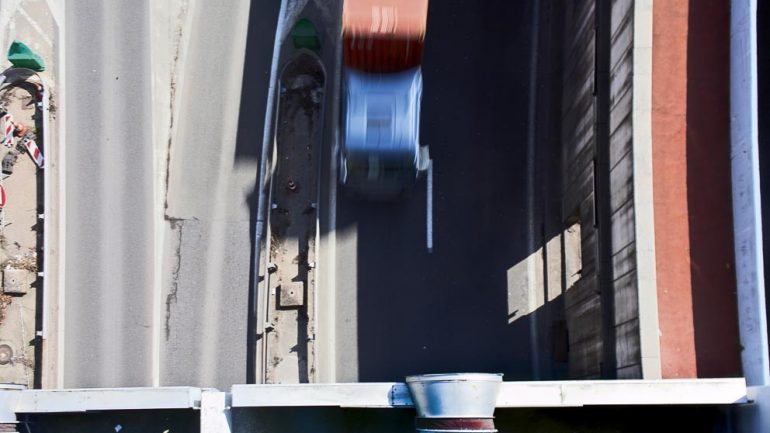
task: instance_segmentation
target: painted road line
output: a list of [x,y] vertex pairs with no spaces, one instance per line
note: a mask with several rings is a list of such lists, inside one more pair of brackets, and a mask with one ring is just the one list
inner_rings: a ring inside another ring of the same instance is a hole
[[429,159],[427,178],[427,191],[426,198],[427,202],[426,223],[426,239],[427,249],[430,254],[433,250],[433,161]]

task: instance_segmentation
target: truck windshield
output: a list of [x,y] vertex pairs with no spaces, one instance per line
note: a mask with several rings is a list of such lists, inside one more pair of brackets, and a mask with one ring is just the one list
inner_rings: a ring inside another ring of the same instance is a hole
[[414,158],[406,156],[400,157],[370,154],[357,157],[348,157],[347,162],[348,177],[361,181],[365,180],[369,182],[387,181],[406,182],[414,180],[415,174],[415,167]]

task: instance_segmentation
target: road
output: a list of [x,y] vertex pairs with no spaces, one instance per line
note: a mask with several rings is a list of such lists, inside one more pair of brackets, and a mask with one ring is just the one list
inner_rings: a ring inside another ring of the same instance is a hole
[[153,154],[150,130],[138,126],[151,123],[148,12],[148,3],[91,0],[68,4],[65,10],[67,27],[66,91],[69,96],[66,130],[68,152],[64,157],[68,175],[65,181],[67,202],[65,308],[64,387],[135,386],[151,384],[153,287],[152,276],[156,262],[153,250]]
[[246,319],[251,249],[250,222],[255,204],[254,189],[279,1],[195,2],[171,2],[164,17],[150,1],[132,2],[89,0],[66,4],[66,92],[68,96],[66,123],[66,216],[63,342],[60,370],[64,388],[181,385],[228,388],[232,383],[245,383]]
[[407,374],[467,371],[502,372],[507,380],[533,379],[533,372],[526,272],[518,271],[532,253],[529,247],[530,215],[527,174],[532,168],[527,149],[531,9],[524,2],[478,2],[448,0],[431,2],[423,66],[424,84],[421,132],[421,142],[430,146],[434,167],[434,252],[427,252],[425,182],[406,201],[394,204],[361,204],[338,197],[336,226],[336,381],[401,381]]
[[166,215],[165,248],[160,376],[162,385],[198,385],[228,389],[233,383],[246,383],[247,322],[253,230],[257,197],[255,191],[276,25],[280,1],[251,1],[242,0],[235,2],[198,2],[192,18],[192,24],[179,102],[178,127],[171,149]]
[[[188,385],[221,388],[246,381],[246,334],[256,179],[276,19],[280,2],[240,0],[226,7],[209,2],[181,2],[180,17],[167,17],[172,26],[159,28],[182,35],[177,47],[170,43],[169,58],[158,57],[156,11],[150,2],[127,3],[83,1],[67,6],[67,145],[64,349],[62,369],[65,387]],[[320,270],[334,270],[334,365],[336,381],[401,380],[405,374],[430,371],[500,371],[509,379],[532,377],[526,285],[514,270],[530,255],[528,218],[527,89],[530,34],[528,9],[520,4],[500,2],[494,7],[456,0],[431,3],[425,56],[422,142],[430,145],[435,167],[434,252],[426,250],[424,183],[409,200],[399,204],[375,205],[351,202],[340,196],[330,217],[333,222],[332,266]],[[168,89],[168,109],[157,103]],[[164,114],[171,132],[162,134]]]

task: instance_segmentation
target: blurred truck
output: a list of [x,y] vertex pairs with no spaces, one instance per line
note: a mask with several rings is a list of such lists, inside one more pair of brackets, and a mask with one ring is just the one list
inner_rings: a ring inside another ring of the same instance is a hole
[[427,146],[421,146],[419,140],[422,87],[421,65],[427,18],[428,0],[345,0],[343,7],[342,33],[343,53],[342,141],[340,151],[340,181],[348,193],[365,198],[384,199],[400,197],[414,185],[420,173],[428,169],[430,160]]

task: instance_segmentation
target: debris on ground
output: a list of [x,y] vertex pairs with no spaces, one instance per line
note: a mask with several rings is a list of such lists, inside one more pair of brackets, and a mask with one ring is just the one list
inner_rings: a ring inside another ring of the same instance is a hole
[[6,312],[7,308],[12,304],[13,297],[4,293],[0,293],[0,324],[3,323],[6,317]]
[[37,254],[35,251],[31,251],[24,254],[14,256],[4,261],[0,266],[3,270],[10,269],[21,269],[26,270],[30,272],[36,273],[38,269],[37,258]]

